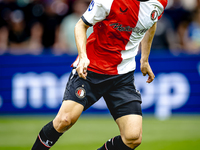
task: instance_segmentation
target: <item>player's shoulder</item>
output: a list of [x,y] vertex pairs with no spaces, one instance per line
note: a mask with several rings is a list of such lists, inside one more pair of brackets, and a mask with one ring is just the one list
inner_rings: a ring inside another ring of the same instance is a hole
[[90,7],[93,7],[95,5],[100,8],[102,8],[107,11],[109,11],[114,0],[92,0],[90,4]]
[[92,0],[91,3],[104,4],[109,3],[115,1],[113,0]]
[[167,5],[168,0],[151,0],[147,1],[145,3],[141,3],[142,5],[146,5],[146,7],[141,7],[146,10],[148,8],[149,11],[150,9],[153,13],[155,11],[159,14],[157,14],[159,17],[160,19],[160,17],[163,13]]
[[168,0],[156,0],[161,3],[164,8],[166,8],[167,4],[168,4]]
[[97,5],[105,6],[110,4],[115,0],[92,0],[91,3],[95,3]]
[[169,0],[150,0],[146,2],[148,3],[146,4],[151,4],[149,5],[157,7],[158,10],[160,14],[163,12],[167,5],[168,1]]

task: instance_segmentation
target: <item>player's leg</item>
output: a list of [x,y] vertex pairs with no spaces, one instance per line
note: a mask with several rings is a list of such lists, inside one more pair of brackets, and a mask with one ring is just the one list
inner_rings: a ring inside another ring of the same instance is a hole
[[120,133],[121,135],[115,137],[109,140],[100,148],[97,150],[133,150],[138,146],[141,144],[142,138],[142,116],[138,115],[127,115],[117,119],[116,122],[117,123],[120,130]]
[[64,100],[57,115],[54,120],[50,122],[42,128],[32,148],[32,150],[47,150],[53,146],[62,134],[70,128],[77,120],[81,114],[84,108],[84,106],[74,101],[68,100]]
[[142,118],[141,99],[141,95],[136,89],[134,83],[134,79],[133,72],[129,72],[129,73],[122,75],[120,75],[116,78],[111,90],[104,94],[104,98],[108,107],[120,130],[120,136],[117,136],[108,141],[100,148],[97,150],[129,150],[133,149],[138,146],[141,142],[142,136]]
[[58,132],[63,133],[68,130],[68,129],[74,125],[74,124],[80,116],[84,108],[84,106],[83,105],[78,103],[74,101],[68,100],[64,100],[62,105],[57,115],[53,121],[54,128],[58,131]]
[[140,145],[142,140],[142,117],[141,115],[137,115],[131,114],[133,115],[128,115],[121,117],[116,120],[116,122],[119,128],[120,132],[121,138],[124,144],[130,148],[133,149]]
[[132,101],[132,102],[127,103],[120,106],[114,109],[113,109],[110,107],[109,106],[110,111],[118,126],[120,131],[120,135],[113,138],[109,140],[100,148],[97,150],[130,150],[134,149],[138,146],[140,145],[142,138],[142,115],[141,106],[140,102],[136,101]]
[[75,69],[73,69],[71,74],[70,75],[65,91],[63,100],[64,100],[57,115],[54,120],[49,123],[43,127],[39,134],[37,139],[32,149],[33,150],[48,150],[57,141],[59,137],[75,123],[81,114],[83,110],[88,108],[94,103],[90,101],[88,101],[92,99],[95,103],[95,97],[91,91],[90,83],[86,80],[83,79],[79,77]]

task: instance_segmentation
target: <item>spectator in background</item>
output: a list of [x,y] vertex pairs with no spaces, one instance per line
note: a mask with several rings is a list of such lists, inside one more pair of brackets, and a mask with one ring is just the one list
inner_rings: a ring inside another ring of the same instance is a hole
[[200,8],[196,8],[192,14],[192,20],[191,22],[187,22],[185,21],[180,24],[178,32],[180,36],[180,43],[182,47],[183,53],[192,54],[200,54]]
[[5,6],[5,5],[1,0],[0,3],[0,55],[1,55],[5,53],[6,53],[8,44],[8,31],[9,33],[8,29],[7,24],[5,20],[5,18],[3,18],[3,10]]
[[20,7],[18,1],[12,0],[5,0],[7,1],[3,1],[0,5],[1,11],[1,20],[2,20],[7,23],[6,24],[6,28],[4,27],[2,31],[5,31],[3,32],[6,36],[6,32],[5,30],[7,27],[8,31],[8,38],[6,43],[6,38],[1,35],[4,39],[4,44],[8,52],[12,54],[18,54],[16,55],[27,54],[40,54],[42,51],[41,34],[42,36],[42,26],[37,24],[37,23],[29,25],[29,21],[26,20],[26,16],[28,13],[25,8],[26,8],[23,4],[22,6],[24,7]]
[[[6,21],[1,17],[0,18],[0,55],[1,55],[7,52],[8,42],[8,37],[9,33]],[[0,16],[2,16],[3,5],[4,4],[0,2]]]
[[29,48],[31,54],[41,54],[43,50],[42,40],[43,28],[41,24],[42,23],[36,22],[31,26],[30,32],[30,36],[31,35],[29,40],[29,44],[28,48]]
[[9,33],[7,26],[3,25],[0,25],[0,55],[4,54],[5,53],[6,53],[8,45],[8,31]]
[[[189,38],[186,38],[188,33],[186,33],[189,25],[191,21],[191,13],[195,8],[196,7],[200,6],[196,4],[199,4],[200,0],[189,0],[191,1],[185,0],[169,0],[168,6],[162,19],[158,23],[158,27],[152,45],[152,49],[165,49],[165,48],[169,49],[172,54],[177,55],[183,52],[183,48],[185,52],[186,51],[188,51],[185,49],[193,49],[193,46],[188,46],[191,44]],[[191,51],[193,50],[188,50]]]
[[26,24],[24,18],[24,14],[21,10],[17,9],[13,11],[10,14],[9,23],[8,21],[9,27],[9,44],[10,52],[16,54],[23,54],[22,50],[22,48],[24,52],[24,50],[28,45],[28,40],[29,36],[27,31],[25,27],[26,27]]
[[[19,30],[20,27],[23,28],[23,26],[21,26],[22,22],[23,14],[21,10],[19,10],[19,8],[16,3],[15,0],[5,0],[0,3],[1,13],[1,19],[4,23],[5,22],[3,30],[1,30],[3,34],[7,33],[5,31],[6,27],[8,30],[8,38],[6,39],[1,35],[2,36],[1,39],[4,38],[4,40],[2,41],[6,42],[2,45],[7,48],[11,46],[12,48],[12,46],[15,41],[20,42],[22,41],[22,36],[18,34],[20,34]],[[6,43],[6,47],[5,45]]]
[[[77,54],[77,50],[75,41],[74,30],[75,25],[78,21],[82,15],[86,10],[88,6],[88,1],[84,0],[75,0],[73,4],[73,12],[69,15],[65,17],[61,23],[60,27],[59,38],[57,44],[55,45],[55,49],[54,53],[59,54],[65,53],[72,54]],[[90,27],[87,32],[87,36],[89,36],[93,31],[92,27],[91,29]]]
[[[176,51],[180,49],[180,46],[177,33],[176,34],[176,30],[180,23],[182,19],[180,18],[184,18],[182,12],[186,13],[187,12],[182,6],[182,2],[179,0],[171,0],[167,1],[169,2],[164,14],[163,15],[163,16],[157,24],[157,28],[152,45],[152,51],[162,53],[163,51],[163,50],[174,53],[174,51]],[[180,13],[179,11],[180,9]]]
[[66,0],[44,0],[44,7],[45,11],[43,16],[42,17],[42,22],[44,29],[43,37],[42,38],[44,47],[45,47],[47,51],[46,51],[47,53],[52,52],[47,50],[53,48],[53,45],[57,42],[58,36],[59,27],[60,23],[65,15],[68,13],[68,1]]
[[42,32],[42,27],[40,24],[36,24],[38,23],[32,25],[30,31],[26,24],[26,22],[24,18],[24,14],[23,11],[19,10],[15,10],[11,13],[9,23],[9,43],[10,53],[15,54],[40,54],[42,51],[43,46],[42,45],[41,37],[43,30]]
[[[165,14],[170,17],[173,22],[174,26],[174,28],[176,31],[178,27],[181,22],[186,19],[187,16],[189,16],[190,12],[184,8],[183,1],[184,0],[169,0],[169,4],[168,9],[165,10]],[[193,0],[189,0],[191,1]]]
[[163,14],[162,18],[160,20],[157,24],[157,28],[153,41],[152,46],[152,50],[158,52],[163,52],[163,50],[168,51],[170,50],[171,52],[173,49],[177,49],[178,45],[176,44],[177,42],[177,38],[176,33],[174,29],[174,25],[171,19],[167,15]]
[[25,18],[27,26],[27,27],[30,31],[30,42],[28,47],[32,52],[33,54],[35,51],[35,54],[41,54],[43,50],[44,47],[42,43],[42,38],[44,29],[42,23],[42,17],[44,14],[44,8],[43,4],[41,0],[35,0],[29,3],[28,3],[26,7],[24,7],[25,13]]
[[[68,0],[29,0],[25,1],[17,0],[4,0],[0,2],[0,8],[1,20],[6,21],[6,26],[0,25],[1,30],[0,31],[2,33],[0,38],[0,49],[9,49],[9,53],[14,54],[42,54],[43,48],[47,49],[52,47],[55,41],[56,32],[58,32],[58,28],[62,19],[68,12],[69,8],[68,4]],[[6,36],[2,36],[3,32],[6,35],[6,29],[10,32],[6,43]]]

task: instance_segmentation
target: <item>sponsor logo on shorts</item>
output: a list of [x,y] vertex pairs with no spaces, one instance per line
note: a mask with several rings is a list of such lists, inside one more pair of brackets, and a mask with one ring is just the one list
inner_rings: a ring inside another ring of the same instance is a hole
[[83,98],[85,97],[86,93],[85,89],[81,87],[80,87],[76,89],[75,93],[77,97],[82,99]]

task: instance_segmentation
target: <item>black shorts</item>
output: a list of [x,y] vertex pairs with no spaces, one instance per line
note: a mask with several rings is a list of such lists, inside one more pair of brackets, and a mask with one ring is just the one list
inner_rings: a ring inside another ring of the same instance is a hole
[[103,96],[104,99],[114,119],[116,119],[122,116],[130,114],[135,114],[142,115],[141,106],[141,96],[139,92],[135,89],[134,82],[134,71],[125,74],[119,75],[110,75],[98,74],[90,71],[86,71],[88,72],[87,78],[85,81],[84,79],[79,77],[75,69],[73,69],[71,74],[70,74],[69,78],[64,95],[63,100],[72,100],[77,102],[83,105],[85,110],[87,109],[96,102]]

